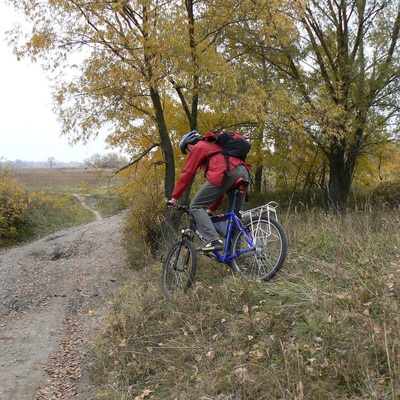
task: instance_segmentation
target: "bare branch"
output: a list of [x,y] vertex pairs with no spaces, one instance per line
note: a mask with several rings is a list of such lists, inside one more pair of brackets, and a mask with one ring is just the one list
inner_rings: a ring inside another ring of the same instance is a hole
[[162,144],[158,143],[155,143],[144,151],[144,152],[134,159],[132,160],[126,165],[117,170],[113,175],[116,175],[121,172],[140,162],[141,160],[155,148],[160,146]]

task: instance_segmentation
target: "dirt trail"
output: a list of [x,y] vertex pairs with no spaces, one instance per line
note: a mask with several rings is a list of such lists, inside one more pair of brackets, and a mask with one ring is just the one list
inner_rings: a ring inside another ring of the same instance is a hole
[[28,244],[0,251],[0,400],[15,400],[70,399],[90,400],[95,398],[89,381],[87,349],[93,336],[111,310],[110,300],[116,290],[131,277],[128,269],[121,230],[122,215],[103,219],[96,214],[96,222],[64,230]]

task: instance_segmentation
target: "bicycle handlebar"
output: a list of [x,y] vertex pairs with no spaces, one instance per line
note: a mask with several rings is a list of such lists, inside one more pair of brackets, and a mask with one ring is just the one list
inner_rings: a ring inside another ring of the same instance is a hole
[[186,213],[191,215],[191,213],[189,209],[185,206],[184,206],[177,204],[172,204],[169,199],[165,198],[164,200],[167,206],[170,206],[176,208],[177,210],[181,210],[185,212]]

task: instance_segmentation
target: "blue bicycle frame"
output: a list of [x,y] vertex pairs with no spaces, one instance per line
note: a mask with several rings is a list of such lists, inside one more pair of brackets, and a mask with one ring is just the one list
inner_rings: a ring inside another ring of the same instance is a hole
[[[249,252],[253,250],[255,246],[253,237],[251,233],[244,229],[240,219],[236,215],[235,211],[230,211],[225,213],[224,212],[224,216],[229,217],[229,221],[228,225],[226,238],[224,248],[222,253],[218,251],[214,251],[213,254],[216,256],[217,260],[223,263],[228,263],[233,259],[245,253]],[[227,255],[230,249],[233,227],[234,225],[239,229],[243,236],[249,246],[248,248],[242,250],[237,253],[231,255]],[[197,231],[197,236],[199,233]]]

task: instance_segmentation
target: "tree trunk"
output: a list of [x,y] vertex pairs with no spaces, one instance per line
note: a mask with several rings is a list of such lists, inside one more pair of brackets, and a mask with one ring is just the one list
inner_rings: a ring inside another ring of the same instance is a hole
[[[164,113],[159,93],[155,88],[150,88],[151,97],[155,111],[157,125],[164,158],[165,167],[164,194],[165,198],[171,199],[171,197],[175,182],[175,166],[174,153],[168,132],[165,120]],[[164,221],[161,226],[160,237],[153,238],[153,243],[152,247],[154,251],[163,247],[163,243],[166,243],[168,238],[174,237],[174,233],[176,232],[180,222],[180,217],[173,213],[170,208],[166,206],[164,213]]]
[[344,142],[339,142],[335,141],[335,144],[331,146],[331,152],[329,156],[329,164],[330,168],[329,177],[328,190],[326,202],[329,209],[335,211],[342,211],[346,205],[352,182],[356,163],[359,153],[359,143],[346,151]]
[[330,167],[328,189],[327,197],[326,201],[326,205],[329,210],[335,211],[339,211],[343,210],[346,203],[350,188],[351,180],[347,172],[344,168],[343,158],[337,155],[335,155],[330,158]]
[[164,116],[164,112],[162,106],[161,100],[159,94],[157,90],[151,87],[150,91],[153,104],[155,110],[156,120],[157,125],[160,138],[161,146],[163,153],[165,165],[165,176],[164,189],[165,197],[171,198],[172,191],[174,187],[175,177],[175,165],[173,148],[171,143],[166,124]]
[[256,168],[256,169],[254,177],[254,187],[255,193],[261,193],[262,181],[262,176],[263,168],[264,167],[260,166]]

